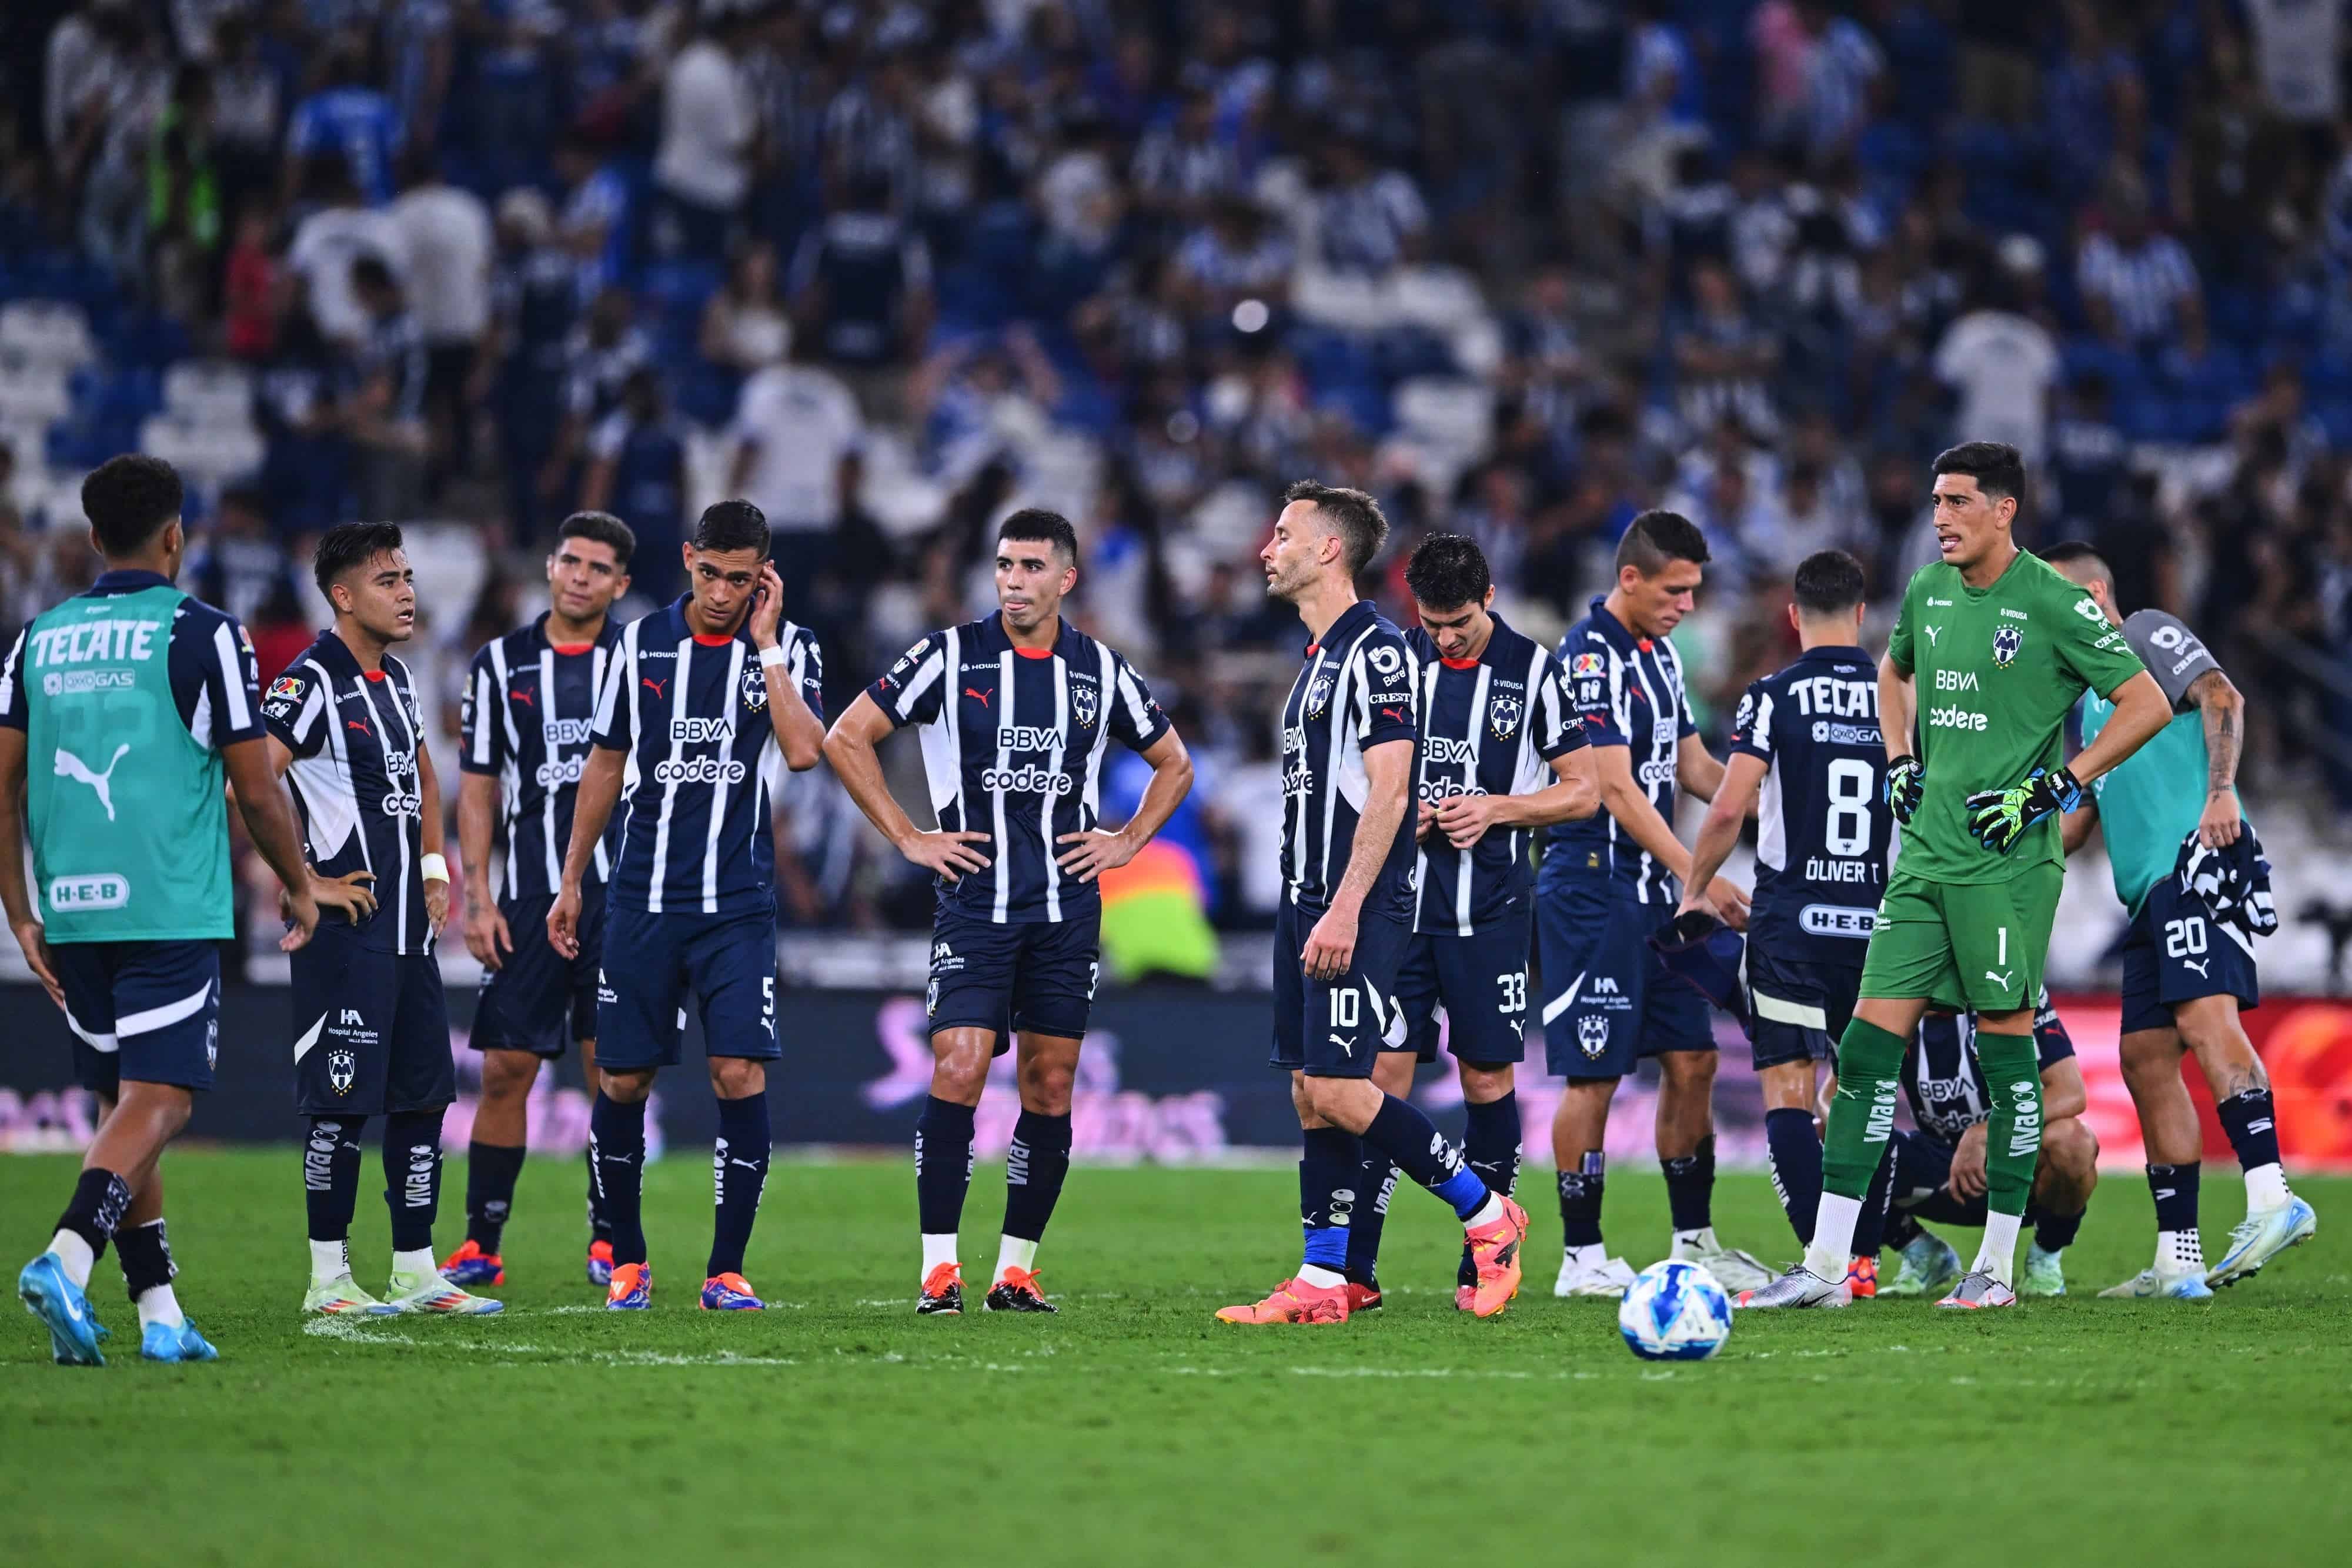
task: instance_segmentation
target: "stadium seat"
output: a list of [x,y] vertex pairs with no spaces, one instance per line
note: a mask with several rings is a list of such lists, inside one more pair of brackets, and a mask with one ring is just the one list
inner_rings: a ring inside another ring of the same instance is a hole
[[167,461],[200,483],[214,486],[249,476],[259,469],[267,455],[264,441],[249,425],[199,424],[167,413],[148,418],[140,427],[138,449]]
[[81,306],[55,298],[26,298],[0,306],[0,355],[63,371],[79,367],[96,357],[97,350],[90,330],[89,315]]
[[0,424],[25,425],[47,423],[67,416],[74,404],[64,369],[55,364],[27,361],[11,364],[0,363]]
[[181,361],[163,372],[161,382],[162,402],[165,412],[196,425],[208,427],[246,425],[250,421],[253,405],[254,380],[252,371],[231,361]]
[[1393,413],[1400,431],[1421,444],[1458,455],[1466,462],[1485,454],[1493,438],[1494,396],[1491,387],[1465,379],[1414,378],[1398,386],[1392,396]]

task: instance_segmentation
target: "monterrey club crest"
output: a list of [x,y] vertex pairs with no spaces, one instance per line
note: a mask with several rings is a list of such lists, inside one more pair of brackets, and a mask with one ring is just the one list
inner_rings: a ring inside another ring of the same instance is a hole
[[1580,1019],[1578,1024],[1579,1044],[1588,1059],[1598,1060],[1607,1050],[1611,1027],[1609,1018],[1600,1014],[1587,1014]]
[[764,667],[755,664],[746,667],[742,676],[742,696],[747,708],[755,712],[764,709],[769,699],[764,675]]
[[1318,674],[1310,685],[1307,695],[1306,709],[1308,718],[1320,717],[1327,708],[1334,688],[1334,678],[1328,673]]
[[1073,681],[1068,691],[1073,716],[1079,727],[1090,728],[1094,727],[1098,716],[1099,691],[1096,684]]
[[2005,668],[2013,663],[2021,647],[2022,636],[2021,628],[2011,625],[2003,625],[1998,631],[1993,641],[1992,651],[1995,666]]
[[349,1093],[355,1083],[356,1053],[347,1049],[336,1049],[330,1051],[327,1061],[330,1087],[339,1095]]
[[1507,740],[1517,732],[1521,720],[1523,706],[1521,698],[1513,695],[1497,695],[1490,700],[1488,711],[1491,729],[1496,738]]

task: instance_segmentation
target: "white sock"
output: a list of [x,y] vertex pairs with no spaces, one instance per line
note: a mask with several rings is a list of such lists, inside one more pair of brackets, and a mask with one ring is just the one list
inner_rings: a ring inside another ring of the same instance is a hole
[[921,1279],[927,1281],[933,1270],[941,1264],[958,1262],[958,1234],[941,1235],[925,1234],[921,1236],[922,1262]]
[[1673,1232],[1673,1245],[1676,1248],[1687,1247],[1701,1251],[1717,1249],[1718,1246],[1711,1226],[1689,1230],[1679,1230]]
[[47,1250],[58,1258],[68,1278],[79,1288],[86,1291],[96,1259],[94,1250],[78,1232],[61,1228],[53,1237]]
[[309,1244],[311,1259],[311,1277],[314,1284],[321,1284],[348,1277],[351,1273],[347,1239],[322,1241],[312,1239]]
[[148,1324],[160,1322],[173,1327],[180,1326],[185,1320],[171,1286],[167,1283],[153,1287],[142,1293],[136,1303],[138,1318],[142,1329]]
[[2175,1274],[2203,1270],[2205,1267],[2199,1230],[2187,1229],[2159,1231],[2156,1251],[2155,1267],[2158,1272]]
[[1599,1268],[1608,1261],[1605,1242],[1588,1245],[1566,1249],[1566,1260],[1571,1266],[1577,1268]]
[[2015,1243],[2021,1228],[2022,1216],[1988,1213],[1982,1241],[1972,1269],[1989,1273],[2002,1285],[2011,1286],[2013,1281]]
[[1825,1191],[1819,1201],[1815,1224],[1815,1235],[1805,1254],[1804,1267],[1818,1278],[1832,1281],[1844,1280],[1851,1267],[1853,1239],[1863,1200]]
[[404,1273],[413,1275],[437,1276],[437,1266],[430,1247],[424,1249],[403,1251],[395,1250],[393,1255],[393,1271],[395,1276]]
[[1033,1239],[1023,1239],[1001,1234],[997,1263],[997,1277],[1001,1281],[1007,1270],[1016,1268],[1025,1272],[1033,1270],[1038,1242]]
[[1470,1217],[1464,1221],[1465,1230],[1487,1224],[1502,1217],[1504,1212],[1501,1198],[1490,1191],[1482,1206]]
[[1297,1277],[1306,1283],[1326,1289],[1338,1287],[1346,1281],[1344,1272],[1313,1265],[1302,1265]]
[[2250,1213],[2283,1206],[2290,1200],[2291,1195],[2280,1164],[2274,1163],[2247,1169],[2243,1173],[2247,1194],[2247,1208]]

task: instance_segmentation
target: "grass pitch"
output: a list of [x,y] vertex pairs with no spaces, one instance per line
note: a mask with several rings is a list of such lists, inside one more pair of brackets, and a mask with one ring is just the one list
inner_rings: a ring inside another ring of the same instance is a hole
[[[2341,1563],[2352,1516],[2352,1181],[2299,1183],[2322,1213],[2320,1237],[2208,1306],[2089,1299],[2144,1263],[2153,1234],[2144,1186],[2111,1178],[2066,1262],[2076,1297],[1973,1316],[1882,1300],[1842,1313],[1743,1317],[1717,1362],[1660,1368],[1625,1352],[1609,1302],[1551,1300],[1559,1228],[1538,1174],[1528,1291],[1503,1319],[1477,1324],[1450,1307],[1459,1230],[1435,1202],[1401,1192],[1387,1236],[1389,1308],[1335,1329],[1233,1329],[1210,1320],[1217,1305],[1258,1296],[1297,1262],[1296,1183],[1286,1170],[1079,1169],[1040,1259],[1060,1317],[915,1318],[912,1181],[903,1162],[786,1163],[773,1172],[747,1272],[778,1309],[725,1316],[694,1311],[710,1218],[707,1169],[686,1153],[654,1166],[646,1204],[658,1287],[653,1313],[607,1316],[582,1276],[581,1165],[530,1161],[506,1241],[509,1312],[494,1320],[304,1320],[299,1166],[292,1150],[176,1153],[166,1165],[181,1295],[224,1359],[185,1369],[143,1364],[114,1262],[101,1261],[91,1299],[116,1332],[104,1371],[55,1368],[37,1324],[16,1310],[0,1315],[0,1510],[19,1563],[682,1562],[692,1555],[811,1563],[1429,1563],[1447,1560],[1714,1563],[1974,1555],[2022,1562]],[[0,1234],[10,1270],[44,1239],[71,1184],[70,1160],[0,1160]],[[1762,1177],[1727,1176],[1716,1199],[1725,1238],[1776,1260],[1794,1249]],[[1629,1165],[1610,1193],[1612,1243],[1639,1265],[1666,1239],[1661,1183]],[[363,1284],[380,1289],[389,1256],[373,1147],[355,1250]],[[967,1212],[967,1277],[985,1279],[1003,1186],[983,1168]],[[2215,1257],[2242,1197],[2229,1166],[2208,1173],[2208,1248]],[[463,1162],[451,1162],[439,1243],[460,1238]]]

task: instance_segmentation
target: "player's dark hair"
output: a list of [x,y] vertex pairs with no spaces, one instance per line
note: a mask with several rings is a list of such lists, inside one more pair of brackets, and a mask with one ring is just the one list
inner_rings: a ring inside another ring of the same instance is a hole
[[1067,518],[1057,513],[1039,508],[1023,508],[1007,517],[998,528],[997,541],[1049,542],[1068,566],[1077,564],[1077,542],[1074,528]]
[[1312,480],[1300,480],[1291,485],[1284,493],[1285,503],[1306,501],[1317,507],[1330,531],[1342,541],[1346,565],[1351,578],[1361,573],[1381,550],[1389,532],[1389,524],[1376,500],[1361,490],[1327,486]]
[[1476,542],[1465,535],[1437,534],[1425,538],[1415,549],[1404,571],[1407,584],[1418,604],[1443,612],[1483,602],[1492,584],[1489,564]]
[[331,588],[351,570],[367,564],[378,556],[404,549],[404,538],[400,526],[387,522],[356,522],[339,525],[327,530],[319,542],[313,562],[314,579],[320,591],[331,602]]
[[565,519],[559,530],[559,539],[580,538],[605,544],[613,549],[619,570],[626,571],[635,545],[634,533],[622,519],[606,511],[584,510],[573,513]]
[[1846,612],[1864,601],[1865,577],[1862,564],[1855,557],[1841,549],[1826,549],[1809,556],[1799,565],[1793,579],[1793,598],[1801,614],[1824,617]]
[[134,555],[182,512],[184,487],[173,465],[158,458],[129,453],[110,459],[86,476],[81,488],[81,503],[99,551],[110,559]]
[[1703,533],[1689,519],[1677,513],[1654,508],[1636,516],[1621,538],[1615,559],[1617,571],[1632,565],[1645,580],[1663,571],[1672,560],[1685,560],[1702,565],[1712,558]]
[[1965,443],[1947,450],[1937,455],[1931,469],[1934,476],[1955,475],[1974,477],[1979,489],[1990,500],[2006,497],[2021,500],[2025,491],[2024,461],[2017,448],[2005,443],[1979,441]]
[[2090,543],[2077,539],[2061,542],[2038,552],[2042,559],[2053,567],[2075,566],[2086,575],[2107,584],[2112,591],[2116,578],[2109,565]]
[[765,557],[772,544],[769,526],[761,509],[746,500],[735,499],[714,503],[703,511],[695,527],[689,542],[698,549],[715,551],[755,550]]

